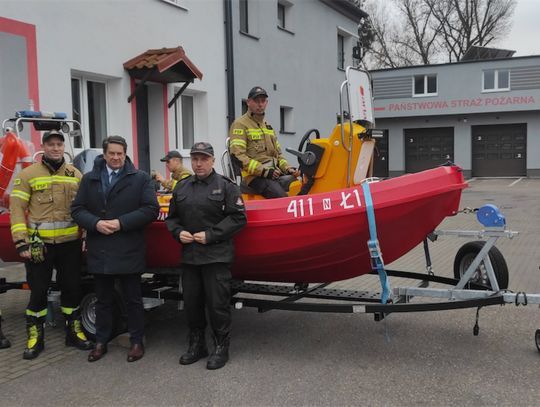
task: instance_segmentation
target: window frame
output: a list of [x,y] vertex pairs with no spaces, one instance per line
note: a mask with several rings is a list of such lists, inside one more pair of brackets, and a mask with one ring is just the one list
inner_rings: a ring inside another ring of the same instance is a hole
[[294,118],[293,114],[294,110],[292,106],[280,106],[279,113],[280,111],[279,132],[280,134],[293,135],[297,133],[293,130],[294,126]]
[[[506,91],[510,91],[511,70],[508,68],[495,68],[491,69],[482,69],[482,93],[486,93]],[[486,72],[494,72],[494,88],[486,89],[485,86],[485,76]],[[503,88],[504,87],[499,87],[499,72],[507,72],[508,78],[508,86]]]
[[[345,36],[342,32],[338,31],[337,34],[337,50],[338,54],[337,69],[344,71],[345,69],[345,44],[346,40]],[[341,38],[341,43],[340,41]]]
[[[280,28],[287,29],[287,7],[285,4],[278,1],[277,4],[277,9],[278,27]],[[283,22],[281,21],[280,16],[280,11],[282,11],[282,18]]]
[[248,0],[239,0],[239,29],[241,33],[250,34],[249,27],[249,9]]
[[[183,94],[175,101],[174,119],[175,121],[173,126],[174,134],[174,148],[177,150],[182,152],[182,155],[189,155],[189,151],[192,146],[184,146],[184,118],[182,112],[183,112],[184,98],[188,97],[191,98],[192,106],[193,139],[193,143],[195,143],[195,136],[197,133],[198,126],[197,119],[198,121],[197,108],[197,94],[187,93],[188,94]],[[176,93],[180,88],[175,88]]]
[[[90,146],[90,133],[88,93],[88,82],[91,82],[104,84],[105,94],[105,138],[110,132],[110,106],[109,97],[110,93],[109,88],[109,81],[103,78],[97,76],[87,75],[76,73],[71,73],[70,81],[77,80],[79,81],[79,91],[80,121],[82,136],[82,143],[81,147],[75,147],[75,140],[72,140],[73,148],[76,153],[83,151],[85,148],[96,149],[102,149],[101,144],[94,147]],[[73,95],[72,93],[71,98],[72,105],[71,110],[73,116]]]
[[[413,89],[412,96],[415,97],[429,97],[438,96],[438,73],[431,73],[429,74],[420,74],[412,76],[412,85]],[[424,92],[422,93],[416,93],[416,78],[423,76],[423,80]],[[435,85],[436,89],[435,92],[428,92],[428,81],[429,77],[435,77]]]

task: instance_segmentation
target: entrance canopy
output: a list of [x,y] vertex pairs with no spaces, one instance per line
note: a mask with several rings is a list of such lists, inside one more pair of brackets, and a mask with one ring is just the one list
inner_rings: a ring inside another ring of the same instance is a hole
[[187,87],[189,83],[193,82],[195,78],[202,80],[203,74],[193,63],[187,56],[183,48],[180,46],[175,48],[171,48],[151,49],[131,59],[123,64],[124,68],[128,71],[131,77],[140,81],[134,91],[128,98],[128,103],[132,101],[139,89],[148,81],[166,84],[169,83],[184,82],[184,86],[177,93],[169,103],[169,108]]

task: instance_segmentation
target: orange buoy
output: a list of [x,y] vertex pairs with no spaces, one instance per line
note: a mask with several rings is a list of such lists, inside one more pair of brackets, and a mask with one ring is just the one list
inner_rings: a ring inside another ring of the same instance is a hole
[[10,181],[13,175],[14,170],[17,163],[19,147],[18,137],[13,132],[7,132],[4,138],[2,146],[2,160],[0,164],[0,202],[4,200],[4,196]]

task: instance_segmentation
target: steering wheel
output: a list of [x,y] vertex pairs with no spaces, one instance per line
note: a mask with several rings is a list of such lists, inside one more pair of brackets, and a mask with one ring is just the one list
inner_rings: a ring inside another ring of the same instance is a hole
[[298,149],[298,151],[302,152],[304,149],[304,144],[310,139],[311,133],[315,133],[315,137],[316,139],[320,139],[320,133],[318,129],[310,129],[305,133],[300,142]]

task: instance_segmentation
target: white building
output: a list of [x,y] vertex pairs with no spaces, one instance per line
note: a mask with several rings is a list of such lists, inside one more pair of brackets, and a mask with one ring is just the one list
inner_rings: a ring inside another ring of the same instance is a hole
[[[333,126],[338,106],[338,89],[344,75],[343,67],[350,64],[357,23],[363,14],[353,1],[303,0],[110,0],[49,1],[45,0],[2,0],[0,12],[0,118],[13,117],[15,111],[27,109],[32,105],[34,110],[67,112],[68,117],[81,120],[85,147],[99,148],[104,137],[113,134],[123,135],[129,142],[128,153],[140,168],[165,170],[159,159],[170,149],[177,149],[186,155],[194,141],[208,140],[222,151],[230,121],[241,113],[243,100],[252,86],[261,85],[271,93],[267,120],[282,134],[283,145],[295,147],[306,130],[317,126],[325,135]],[[123,64],[149,50],[180,47],[185,51],[187,59],[177,59],[173,65],[143,84],[130,104],[127,99],[140,82],[141,75],[130,76]],[[170,82],[179,71],[191,72],[194,79],[172,107],[167,106],[184,83]],[[24,134],[39,146],[39,133],[26,129]],[[84,146],[78,142],[76,152]]]

